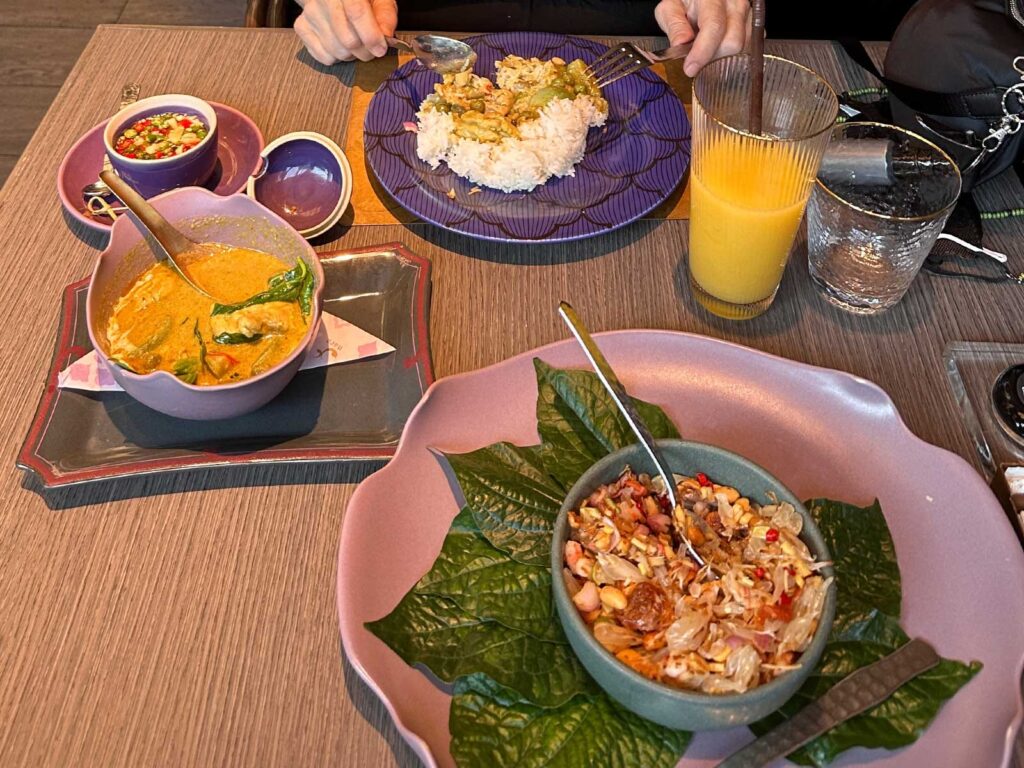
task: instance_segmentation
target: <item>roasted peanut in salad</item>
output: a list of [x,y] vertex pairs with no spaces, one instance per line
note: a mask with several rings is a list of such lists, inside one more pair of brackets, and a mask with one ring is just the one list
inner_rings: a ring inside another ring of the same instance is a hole
[[[680,688],[716,694],[739,693],[765,683],[798,666],[819,622],[831,578],[818,574],[827,563],[816,561],[800,537],[803,519],[791,504],[780,502],[762,506],[741,495],[737,489],[715,483],[702,473],[692,477],[675,476],[680,506],[672,509],[661,480],[626,468],[615,482],[598,488],[569,516],[570,538],[565,544],[563,577],[574,604],[600,644],[625,664],[649,679]],[[702,570],[687,555],[680,531],[684,532],[706,563]],[[719,578],[707,579],[707,568]]]

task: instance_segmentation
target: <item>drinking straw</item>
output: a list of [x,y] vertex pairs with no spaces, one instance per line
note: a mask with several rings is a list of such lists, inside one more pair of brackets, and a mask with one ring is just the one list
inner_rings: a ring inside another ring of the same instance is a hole
[[753,19],[751,43],[751,86],[749,116],[750,131],[755,135],[761,135],[762,129],[764,54],[765,0],[752,0],[752,13]]

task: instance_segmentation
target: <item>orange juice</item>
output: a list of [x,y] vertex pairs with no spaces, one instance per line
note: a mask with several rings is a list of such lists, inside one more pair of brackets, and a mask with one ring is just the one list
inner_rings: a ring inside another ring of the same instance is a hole
[[[772,298],[779,284],[809,196],[814,169],[792,145],[735,134],[704,142],[696,156],[691,181],[691,212],[689,250],[689,268],[692,279],[708,295],[734,305],[751,305]],[[722,307],[708,306],[713,312],[726,313]]]

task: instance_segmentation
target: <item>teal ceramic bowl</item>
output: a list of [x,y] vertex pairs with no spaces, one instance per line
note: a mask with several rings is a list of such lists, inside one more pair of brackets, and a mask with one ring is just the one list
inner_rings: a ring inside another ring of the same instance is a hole
[[[623,664],[598,643],[574,606],[561,576],[564,546],[569,534],[568,513],[600,485],[614,481],[627,464],[635,471],[655,474],[653,465],[641,446],[634,445],[611,454],[593,465],[570,490],[562,506],[554,528],[552,554],[553,589],[556,607],[564,630],[575,653],[588,672],[607,693],[632,712],[667,727],[693,731],[722,729],[751,723],[776,710],[800,688],[819,661],[831,629],[835,610],[835,582],[829,589],[819,624],[810,645],[801,658],[801,667],[786,673],[766,684],[740,694],[709,694],[682,690],[649,680]],[[766,470],[734,453],[710,445],[676,440],[660,440],[658,444],[673,472],[691,476],[702,471],[716,482],[734,487],[753,501],[769,504],[768,492],[773,492],[779,500],[791,503],[804,519],[801,538],[818,560],[830,561],[831,556],[817,527],[800,500]],[[834,575],[831,568],[825,568],[823,574]]]

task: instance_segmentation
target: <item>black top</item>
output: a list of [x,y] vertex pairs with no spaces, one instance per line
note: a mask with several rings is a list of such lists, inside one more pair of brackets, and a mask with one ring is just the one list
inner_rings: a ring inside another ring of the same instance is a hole
[[[477,31],[532,30],[595,35],[630,35],[661,34],[653,15],[655,0],[399,0],[399,30]],[[770,38],[889,40],[904,13],[913,4],[912,0],[858,0],[854,2],[836,3],[824,0],[770,0],[767,4],[767,33]]]

